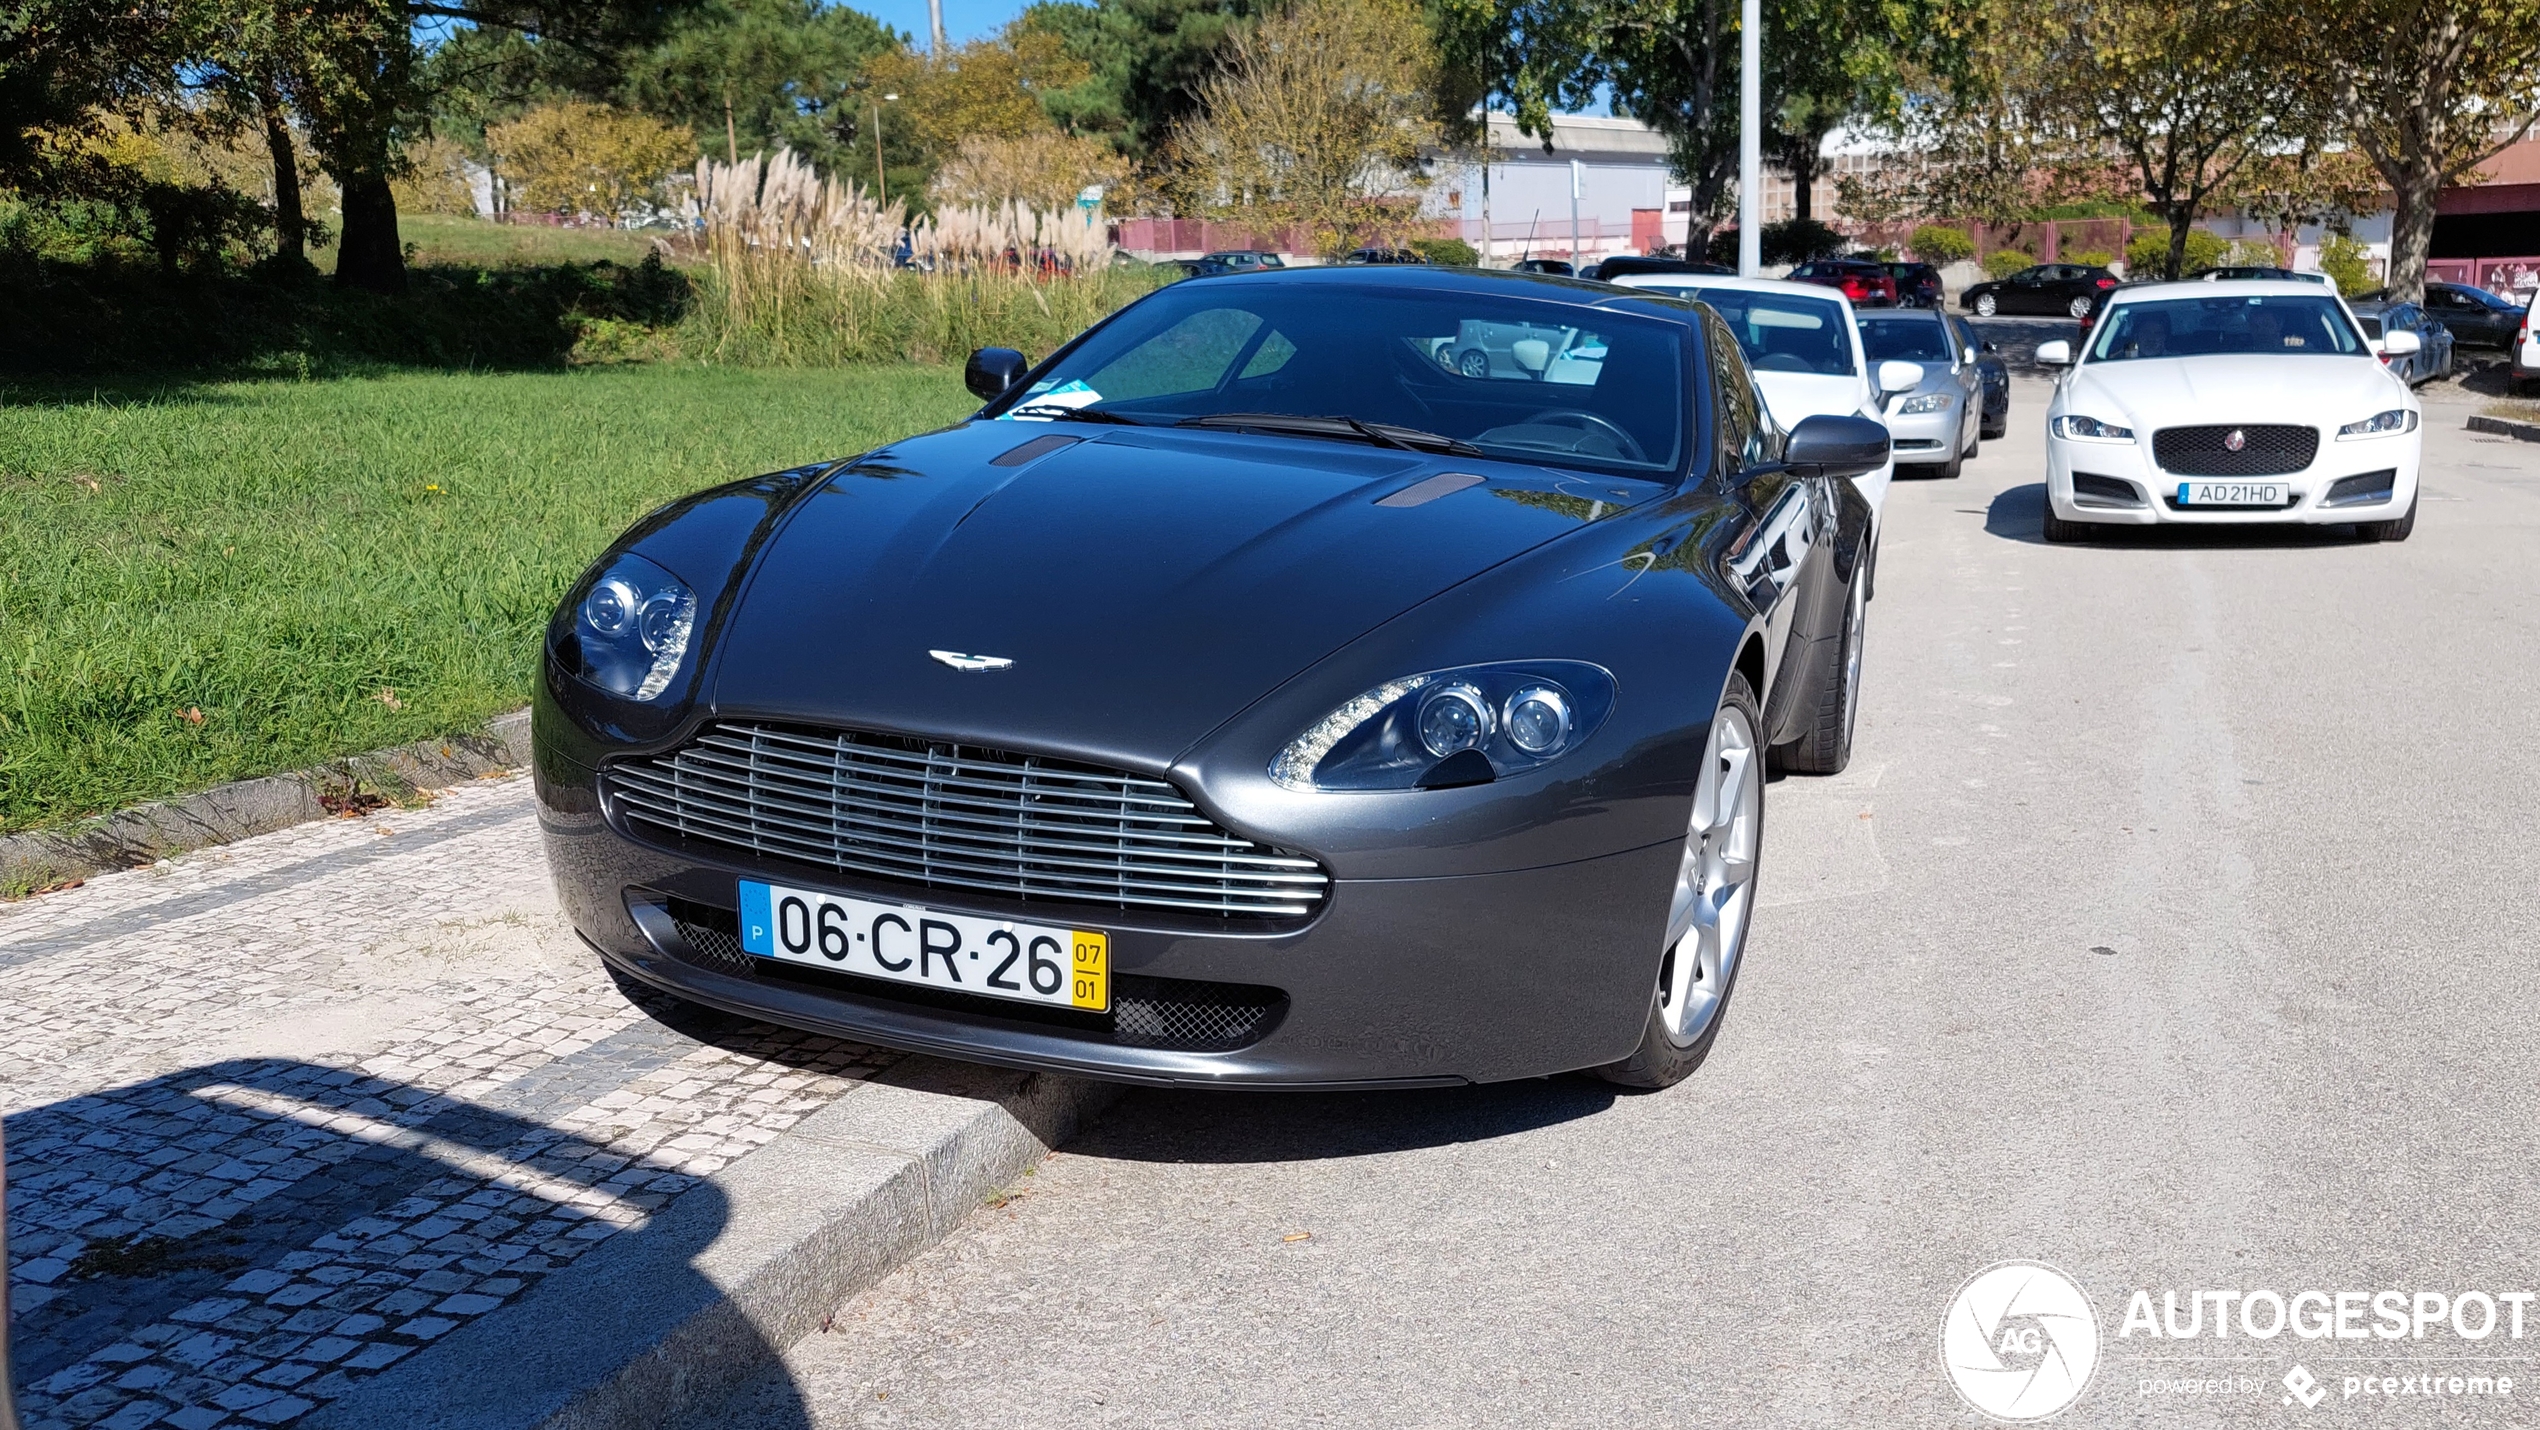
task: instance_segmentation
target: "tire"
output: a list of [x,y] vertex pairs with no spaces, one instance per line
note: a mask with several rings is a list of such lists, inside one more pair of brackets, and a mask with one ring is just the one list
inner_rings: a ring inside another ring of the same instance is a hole
[[2007,437],[2007,412],[2003,421],[1997,424],[1987,423],[1980,428],[1980,436],[1982,440],[2000,440]]
[[1848,767],[1859,705],[1859,681],[1865,638],[1869,564],[1865,559],[1856,570],[1846,598],[1843,630],[1829,646],[1826,671],[1804,733],[1799,738],[1773,749],[1774,763],[1783,770],[1800,774],[1833,775]]
[[1973,310],[1978,316],[1990,318],[1996,316],[1999,306],[1996,296],[1990,293],[1981,295],[1974,301]]
[[2066,311],[2074,320],[2088,317],[2092,299],[2086,297],[2075,297],[2068,303]]
[[1964,451],[1954,451],[1948,460],[1929,469],[1934,477],[1942,479],[1956,479],[1962,475],[1965,457]]
[[1480,349],[1467,349],[1455,357],[1455,367],[1459,374],[1469,379],[1483,379],[1490,376],[1488,355]]
[[2410,506],[2402,516],[2389,521],[2358,523],[2356,528],[2358,539],[2370,542],[2404,542],[2412,535],[2417,512],[2417,500],[2413,495]]
[[2086,540],[2088,535],[2085,524],[2064,519],[2055,513],[2049,498],[2045,503],[2041,532],[2044,540],[2050,544],[2074,544]]
[[1593,1070],[1599,1078],[1625,1086],[1652,1090],[1672,1086],[1699,1068],[1716,1041],[1740,964],[1753,909],[1763,818],[1764,751],[1759,743],[1760,716],[1754,695],[1742,676],[1732,673],[1712,721],[1665,933],[1648,1017],[1639,1046],[1623,1060]]

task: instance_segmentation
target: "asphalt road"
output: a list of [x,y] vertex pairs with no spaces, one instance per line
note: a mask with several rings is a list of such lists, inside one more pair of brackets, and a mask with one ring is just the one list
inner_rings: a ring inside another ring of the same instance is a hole
[[[2043,383],[2016,382],[2011,430],[1954,480],[1893,487],[1855,764],[1837,779],[1781,779],[1768,790],[1764,904],[1728,1023],[1709,1065],[1671,1092],[1626,1096],[1584,1077],[1389,1097],[1130,1093],[1092,1134],[790,1353],[783,1378],[722,1423],[780,1423],[803,1397],[826,1426],[1976,1426],[1941,1369],[1943,1311],[1967,1277],[2006,1257],[2045,1261],[2077,1280],[2099,1317],[2097,1375],[2058,1424],[2540,1424],[2540,1305],[2524,1338],[2193,1340],[2116,1335],[2134,1291],[2243,1291],[2540,1291],[2535,849],[2540,447],[2468,436],[2460,402],[2430,412],[2424,506],[2411,543],[2363,546],[2331,534],[2158,536],[2063,548],[2038,541]],[[2524,1379],[2503,1399],[2345,1397],[2345,1378],[2462,1370]],[[2299,1361],[2329,1392],[2306,1408],[2281,1383]]]

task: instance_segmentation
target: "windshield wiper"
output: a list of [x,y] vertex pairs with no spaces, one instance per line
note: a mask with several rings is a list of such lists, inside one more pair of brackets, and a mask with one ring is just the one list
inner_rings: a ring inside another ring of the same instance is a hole
[[1093,407],[1072,407],[1051,403],[1027,403],[1010,410],[1005,417],[1084,422],[1115,425],[1146,425],[1128,417]]
[[1471,443],[1440,434],[1389,424],[1374,424],[1349,416],[1241,412],[1210,414],[1180,419],[1175,426],[1249,428],[1347,439],[1353,437],[1376,445],[1409,451],[1440,451],[1461,455],[1479,456],[1484,454]]

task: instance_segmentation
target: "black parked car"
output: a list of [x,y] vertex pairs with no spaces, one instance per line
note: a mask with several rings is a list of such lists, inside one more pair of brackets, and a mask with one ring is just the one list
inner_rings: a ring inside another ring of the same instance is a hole
[[1566,260],[1527,258],[1513,265],[1513,271],[1566,277],[1575,275],[1574,265]]
[[1424,265],[1429,261],[1414,250],[1403,248],[1363,247],[1352,251],[1339,261],[1345,265]]
[[[1010,348],[974,353],[965,380],[986,405],[947,429],[691,495],[643,518],[572,584],[546,629],[532,724],[541,830],[567,916],[620,979],[740,1015],[938,1056],[1166,1085],[1443,1086],[1588,1069],[1637,1087],[1672,1084],[1701,1063],[1721,1023],[1752,920],[1768,767],[1830,773],[1849,762],[1869,579],[1871,507],[1853,481],[1889,462],[1885,428],[1854,414],[1775,425],[1727,323],[1702,304],[1467,268],[1327,266],[1161,287],[1034,364]],[[1474,328],[1533,330],[1515,367],[1469,373],[1445,357]]]
[[1874,260],[1895,279],[1898,306],[1934,308],[1942,307],[1944,300],[1944,287],[1940,272],[1932,265],[1918,262]]
[[2438,282],[2425,284],[2425,309],[2462,343],[2484,347],[2509,348],[2521,326],[2526,309],[2510,300],[2476,286]]
[[2001,357],[1997,343],[1979,340],[1963,319],[1950,315],[1946,319],[1955,338],[1965,350],[1974,353],[1982,385],[1981,437],[1984,441],[2006,437],[2009,399],[2009,373],[2006,360]]
[[1202,261],[1220,263],[1233,270],[1242,271],[1285,267],[1284,260],[1279,253],[1260,250],[1226,250],[1208,253]]
[[1659,256],[1617,255],[1592,266],[1583,276],[1605,281],[1636,274],[1689,274],[1719,276],[1735,276],[1735,268],[1714,263]]
[[2120,285],[2117,276],[2107,268],[2058,263],[2037,265],[2019,271],[2004,279],[1973,285],[1962,293],[1962,309],[1980,316],[2013,315],[2055,315],[2079,318],[2088,315],[2093,301]]

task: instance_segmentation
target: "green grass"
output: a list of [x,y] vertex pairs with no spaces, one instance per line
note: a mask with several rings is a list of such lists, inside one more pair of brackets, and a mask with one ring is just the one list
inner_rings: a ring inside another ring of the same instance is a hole
[[953,370],[928,367],[748,371],[682,364],[515,374],[417,373],[326,381],[0,389],[0,832],[45,826],[219,783],[468,728],[528,699],[538,632],[568,581],[632,519],[671,497],[715,483],[862,449],[955,419],[973,405]]

